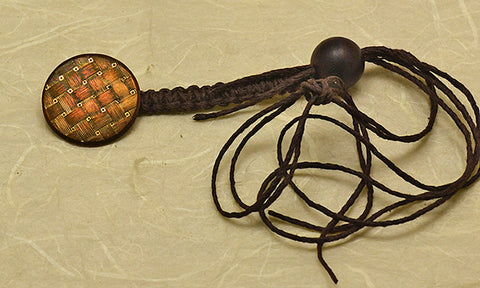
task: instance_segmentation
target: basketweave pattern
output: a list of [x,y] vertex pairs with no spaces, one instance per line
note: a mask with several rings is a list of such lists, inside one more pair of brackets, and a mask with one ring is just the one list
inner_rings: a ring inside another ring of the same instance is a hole
[[139,87],[130,72],[120,63],[111,58],[100,55],[85,55],[69,60],[58,67],[48,79],[44,89],[43,100],[44,112],[50,123],[58,132],[77,142],[101,142],[116,136],[134,119],[139,101]]

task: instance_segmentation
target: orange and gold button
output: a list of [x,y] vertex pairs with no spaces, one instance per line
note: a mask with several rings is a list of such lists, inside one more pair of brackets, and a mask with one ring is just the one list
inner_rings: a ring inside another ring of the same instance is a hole
[[44,87],[42,98],[42,105],[45,118],[52,129],[59,135],[65,139],[76,144],[91,146],[103,145],[116,139],[125,133],[135,120],[140,106],[140,91],[138,83],[131,72],[123,63],[109,56],[98,54],[83,54],[71,58],[65,61],[56,68],[49,77]]

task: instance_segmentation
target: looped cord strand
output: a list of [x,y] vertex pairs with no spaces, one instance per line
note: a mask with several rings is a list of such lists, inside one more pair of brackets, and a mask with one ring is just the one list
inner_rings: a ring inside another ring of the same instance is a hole
[[[258,213],[263,222],[270,230],[279,235],[295,241],[317,245],[317,257],[333,281],[337,284],[338,278],[324,259],[323,248],[325,244],[343,239],[366,227],[385,227],[409,222],[440,206],[462,189],[472,184],[479,176],[480,140],[479,117],[479,109],[473,96],[465,86],[444,72],[426,63],[420,61],[409,52],[382,47],[368,47],[361,49],[365,60],[398,74],[414,84],[427,95],[430,102],[430,113],[426,126],[419,132],[408,135],[397,135],[361,111],[356,105],[352,97],[334,78],[314,79],[312,77],[297,77],[301,80],[296,90],[288,94],[285,98],[255,114],[239,127],[226,142],[220,151],[214,163],[211,185],[213,199],[217,209],[223,216],[230,218],[240,218],[253,213]],[[420,141],[432,131],[439,109],[443,110],[451,119],[464,138],[466,158],[464,171],[455,180],[439,185],[433,185],[422,182],[399,167],[382,153],[370,140],[369,134],[373,133],[383,139],[406,143],[414,143]],[[308,100],[301,115],[289,121],[281,131],[277,143],[277,155],[278,167],[265,177],[257,192],[257,199],[253,204],[247,204],[241,197],[235,180],[236,168],[240,154],[254,135],[260,132],[262,128],[288,109],[303,96]],[[360,169],[354,169],[340,164],[311,161],[300,161],[301,147],[306,122],[314,120],[326,121],[354,137]],[[295,184],[294,177],[297,170],[316,169],[335,171],[356,177],[360,181],[343,206],[337,211],[332,210],[311,198]],[[292,217],[274,210],[272,206],[281,196],[288,187],[311,209],[330,218],[327,224],[322,225],[303,219]],[[377,180],[371,174],[374,157],[382,162],[405,182],[417,188],[421,193],[403,192],[391,188]],[[228,211],[224,209],[219,199],[217,183],[219,170],[229,151],[233,154],[229,158],[229,170],[230,192],[240,210],[236,211]],[[352,120],[350,125],[325,115],[312,113],[312,106],[328,103],[339,106],[350,115]],[[393,211],[420,203],[424,203],[419,209],[407,215],[392,219],[388,217]],[[385,193],[396,199],[393,203],[374,209],[374,199]],[[347,212],[356,205],[361,195],[365,195],[366,201],[363,205],[363,210],[358,217],[347,216]],[[308,236],[285,230],[286,224],[309,231],[316,231],[318,236]],[[287,131],[294,131],[284,152]],[[461,94],[464,101],[457,97],[457,93]],[[288,83],[288,87],[294,87],[294,83]],[[208,119],[200,117],[195,119]],[[217,113],[213,117],[221,115]],[[284,225],[275,224],[280,222]]]

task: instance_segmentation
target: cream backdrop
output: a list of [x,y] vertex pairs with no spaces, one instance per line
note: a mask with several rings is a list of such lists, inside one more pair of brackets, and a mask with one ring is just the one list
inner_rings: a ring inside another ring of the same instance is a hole
[[[193,113],[139,117],[131,130],[117,142],[97,148],[83,148],[66,143],[51,132],[43,118],[41,104],[42,88],[50,72],[62,61],[77,54],[91,52],[111,55],[126,64],[135,74],[142,89],[211,84],[278,68],[307,64],[314,47],[324,38],[340,35],[353,39],[360,46],[380,45],[408,50],[421,59],[446,71],[464,83],[480,101],[479,56],[480,2],[475,0],[415,1],[348,0],[344,1],[207,1],[3,1],[0,6],[0,287],[335,287],[316,259],[315,247],[286,240],[270,232],[255,215],[236,221],[224,219],[215,209],[210,194],[210,179],[213,162],[222,145],[238,126],[263,105],[220,119],[198,123],[192,120]],[[323,254],[341,281],[336,287],[480,287],[480,186],[476,184],[458,194],[448,203],[414,222],[385,229],[369,229],[341,243],[327,246]],[[364,77],[351,91],[361,109],[396,132],[405,133],[418,130],[425,124],[428,108],[425,97],[407,83],[368,64]],[[454,178],[463,167],[463,143],[449,121],[441,117],[433,139],[422,145],[407,149],[382,141],[380,148],[411,173],[430,183],[444,183]],[[252,196],[263,178],[274,166],[273,144],[283,124],[301,110],[295,108],[263,132],[261,140],[243,156],[238,178],[242,191]],[[326,125],[312,125],[306,140],[306,153],[317,160],[329,156],[343,163],[356,163],[348,137]],[[319,191],[322,201],[333,207],[340,205],[351,187],[330,177],[312,179],[305,176],[304,184]],[[380,166],[374,171],[394,185],[398,180]]]

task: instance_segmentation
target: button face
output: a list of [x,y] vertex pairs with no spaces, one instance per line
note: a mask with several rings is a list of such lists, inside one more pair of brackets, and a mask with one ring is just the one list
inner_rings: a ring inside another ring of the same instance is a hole
[[131,72],[124,64],[109,56],[98,54],[83,54],[71,58],[65,61],[54,70],[47,80],[43,90],[42,103],[44,116],[51,128],[59,135],[68,141],[76,144],[90,146],[97,146],[109,143],[124,134],[135,120],[140,106],[140,91],[138,83]]

